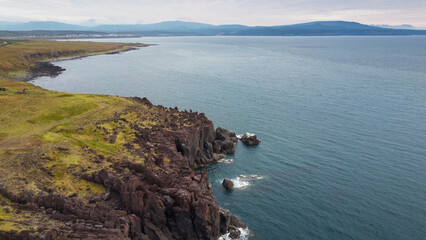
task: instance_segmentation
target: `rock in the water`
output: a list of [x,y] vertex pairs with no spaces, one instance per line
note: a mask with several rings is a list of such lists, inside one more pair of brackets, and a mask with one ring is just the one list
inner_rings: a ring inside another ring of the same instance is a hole
[[222,185],[223,185],[225,189],[230,190],[232,190],[234,186],[234,183],[229,179],[227,178],[223,180]]
[[251,146],[260,144],[261,141],[259,140],[255,134],[245,133],[240,139],[240,141],[244,143],[246,145]]
[[242,232],[238,229],[234,227],[231,227],[229,231],[229,237],[232,239],[238,239],[240,237],[241,233]]

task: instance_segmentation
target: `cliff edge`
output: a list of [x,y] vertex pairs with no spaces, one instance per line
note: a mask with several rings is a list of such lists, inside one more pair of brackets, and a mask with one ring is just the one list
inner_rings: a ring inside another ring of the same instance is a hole
[[195,171],[196,167],[219,160],[222,153],[231,152],[229,141],[215,131],[213,123],[202,114],[178,111],[178,109],[155,106],[146,99],[84,94],[71,94],[45,90],[27,83],[2,80],[0,95],[0,177],[0,239],[205,239],[215,239],[236,227],[246,227],[243,223],[227,211],[220,208],[215,199],[205,170]]

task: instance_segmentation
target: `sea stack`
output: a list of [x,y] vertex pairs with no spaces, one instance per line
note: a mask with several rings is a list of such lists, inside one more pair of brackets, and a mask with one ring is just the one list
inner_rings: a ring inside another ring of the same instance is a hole
[[228,190],[232,190],[234,186],[234,185],[233,181],[227,178],[225,178],[222,183],[223,187]]
[[247,133],[245,133],[240,139],[240,141],[244,143],[245,145],[250,146],[256,145],[260,144],[261,141],[259,140],[255,134]]

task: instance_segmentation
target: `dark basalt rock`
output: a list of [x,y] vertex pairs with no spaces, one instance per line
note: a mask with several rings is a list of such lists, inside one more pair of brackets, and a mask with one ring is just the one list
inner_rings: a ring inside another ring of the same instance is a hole
[[35,66],[31,67],[29,71],[32,75],[34,77],[41,77],[45,76],[56,77],[64,71],[65,71],[65,69],[61,67],[55,65],[49,62],[38,62],[40,63],[36,63]]
[[231,141],[235,143],[238,141],[238,137],[237,139],[235,132],[232,132],[226,129],[219,127],[216,130],[216,140],[225,141]]
[[235,146],[234,142],[230,141],[231,140],[227,140],[223,142],[221,147],[221,151],[226,154],[230,154],[235,152]]
[[213,152],[213,153],[224,154],[233,154],[235,151],[235,144],[237,143],[238,139],[235,133],[223,128],[218,127],[220,128],[217,128],[214,134],[214,139],[215,139],[211,144]]
[[259,140],[255,134],[245,133],[240,139],[240,141],[244,143],[245,145],[250,146],[256,145],[260,144],[261,141]]
[[223,180],[222,184],[224,188],[228,190],[232,190],[234,186],[234,185],[233,181],[227,178]]
[[247,228],[246,224],[243,223],[240,219],[235,216],[232,216],[231,214],[230,219],[230,225],[234,226],[238,228],[243,228],[243,229]]
[[221,235],[227,234],[228,232],[230,237],[235,239],[240,237],[241,233],[239,229],[237,228],[242,228],[244,229],[248,227],[243,223],[236,217],[231,215],[229,211],[229,210],[224,209],[220,209],[220,231]]
[[[40,228],[36,232],[6,233],[0,232],[0,239],[97,239],[101,240],[114,239],[153,239],[157,240],[178,239],[215,239],[231,230],[235,236],[238,231],[232,230],[244,225],[239,219],[233,216],[227,211],[220,208],[214,196],[212,187],[208,180],[206,170],[196,171],[194,169],[205,164],[212,163],[223,157],[223,153],[234,152],[233,134],[223,129],[215,131],[212,123],[204,115],[193,113],[181,113],[192,122],[189,127],[180,127],[173,124],[172,118],[166,127],[174,131],[166,131],[164,126],[149,130],[132,125],[135,132],[133,143],[140,146],[142,154],[149,153],[154,147],[157,154],[147,156],[143,166],[124,158],[114,163],[112,168],[107,167],[101,170],[80,173],[80,178],[103,185],[107,192],[85,203],[76,197],[59,195],[47,190],[38,194],[27,192],[17,195],[0,186],[0,193],[21,207],[29,208],[33,211],[44,211],[50,218],[63,222],[64,226],[57,229]],[[133,99],[150,107],[162,107],[152,106],[146,99]],[[231,180],[225,184],[231,190],[233,185]],[[97,160],[113,161],[102,157]],[[170,109],[169,111],[178,113],[177,110]],[[167,157],[170,161],[162,161]]]

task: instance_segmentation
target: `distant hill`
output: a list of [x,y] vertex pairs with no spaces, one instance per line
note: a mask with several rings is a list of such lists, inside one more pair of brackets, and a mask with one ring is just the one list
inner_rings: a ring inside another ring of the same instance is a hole
[[91,31],[109,33],[128,33],[144,35],[203,35],[207,36],[218,35],[241,36],[322,36],[349,35],[426,35],[426,30],[401,29],[389,28],[361,24],[356,22],[336,21],[322,21],[280,26],[261,26],[253,27],[241,25],[213,25],[194,22],[172,21],[149,24],[119,25],[102,25],[90,27],[49,21],[34,21],[25,23],[16,23],[0,22],[0,30],[19,31],[50,30],[48,31]]
[[292,36],[296,35],[303,36],[323,36],[346,35],[426,35],[426,31],[422,31],[402,29],[396,29],[384,28],[366,25],[354,22],[336,21],[317,21],[319,22],[314,22],[290,25],[267,27],[255,27],[239,31],[234,34],[235,35],[262,36]]
[[92,30],[109,32],[148,32],[169,33],[197,33],[198,31],[202,31],[212,29],[216,26],[207,24],[192,22],[173,21],[169,21],[165,22],[150,24],[146,24],[124,25],[103,25],[97,26],[92,28]]
[[66,30],[83,31],[90,30],[89,28],[82,26],[63,23],[59,22],[49,21],[33,21],[31,22],[21,23],[1,24],[0,25],[0,30],[19,31],[26,31],[43,30],[47,30],[51,31],[56,30]]

